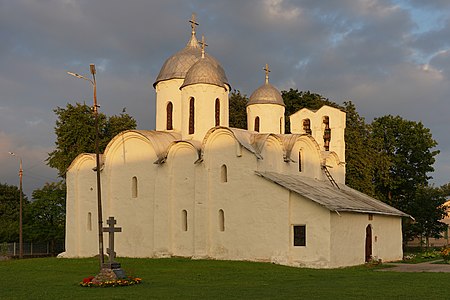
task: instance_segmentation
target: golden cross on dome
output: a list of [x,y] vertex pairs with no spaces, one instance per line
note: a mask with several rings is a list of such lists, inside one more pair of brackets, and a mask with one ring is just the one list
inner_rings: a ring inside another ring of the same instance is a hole
[[264,76],[266,76],[265,79],[265,81],[266,85],[269,81],[269,74],[270,70],[268,64],[266,64],[264,69],[262,70],[264,70],[266,75]]
[[202,58],[206,57],[205,56],[205,47],[208,46],[205,41],[205,38],[203,34],[202,36],[202,41],[200,43],[202,47],[201,46],[202,52]]
[[194,13],[192,13],[192,16],[190,22],[189,20],[190,24],[191,22],[192,34],[195,34],[195,27],[199,25],[199,23],[197,23],[196,18],[196,14]]

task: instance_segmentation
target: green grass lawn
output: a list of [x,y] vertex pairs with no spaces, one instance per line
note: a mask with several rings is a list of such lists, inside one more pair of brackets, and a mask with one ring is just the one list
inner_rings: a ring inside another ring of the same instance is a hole
[[120,258],[123,267],[128,273],[143,278],[141,285],[111,288],[82,288],[78,283],[85,277],[96,274],[98,270],[98,259],[67,259],[43,258],[20,260],[0,261],[0,299],[443,299],[448,298],[447,284],[450,280],[450,273],[413,273],[379,272],[375,269],[362,266],[350,268],[326,270],[303,269],[263,263],[223,261],[192,260],[179,258],[165,259],[134,259]]

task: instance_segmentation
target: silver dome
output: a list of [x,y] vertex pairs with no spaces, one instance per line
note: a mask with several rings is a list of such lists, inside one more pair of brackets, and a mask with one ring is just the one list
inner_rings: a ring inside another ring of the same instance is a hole
[[222,67],[218,64],[216,60],[209,56],[200,59],[191,67],[187,73],[184,81],[180,89],[186,86],[200,83],[216,85],[222,87],[226,88],[225,84],[229,86],[227,77]]
[[[156,87],[157,83],[161,81],[178,78],[179,79],[184,79],[192,66],[201,59],[201,48],[196,38],[194,33],[193,33],[190,40],[187,44],[185,48],[176,53],[167,59],[163,65],[157,77],[153,86]],[[226,78],[225,73],[219,62],[213,57],[206,53],[205,56],[210,62],[214,66],[222,73],[225,79],[223,83],[228,83]]]
[[275,104],[285,106],[285,105],[280,92],[274,86],[267,82],[254,91],[250,97],[249,101],[247,105],[258,104]]

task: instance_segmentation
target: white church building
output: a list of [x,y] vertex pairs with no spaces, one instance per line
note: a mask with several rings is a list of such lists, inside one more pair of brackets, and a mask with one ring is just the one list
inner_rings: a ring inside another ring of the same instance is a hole
[[[123,132],[110,141],[102,156],[101,181],[104,223],[109,216],[114,216],[122,230],[116,237],[115,249],[118,256],[133,257],[169,257],[174,256],[228,260],[243,260],[271,262],[285,265],[321,268],[330,268],[362,264],[373,257],[387,261],[402,260],[402,217],[408,217],[403,212],[350,188],[345,185],[345,112],[326,105],[314,112],[305,108],[290,116],[291,134],[284,134],[284,104],[280,93],[269,81],[267,64],[265,82],[252,94],[247,105],[248,130],[229,128],[229,99],[230,85],[221,64],[205,51],[204,43],[200,46],[195,33],[196,22],[192,21],[192,36],[184,48],[166,60],[153,86],[156,91],[156,130],[131,130]],[[63,257],[89,257],[98,254],[96,173],[92,170],[96,166],[94,154],[80,154],[67,170],[67,203],[66,250]]]

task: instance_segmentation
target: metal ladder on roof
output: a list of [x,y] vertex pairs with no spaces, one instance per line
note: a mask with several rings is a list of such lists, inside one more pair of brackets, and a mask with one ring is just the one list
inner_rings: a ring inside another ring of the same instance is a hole
[[334,186],[339,189],[340,189],[338,185],[333,178],[326,165],[324,165],[326,164],[322,165],[322,169],[329,180],[333,186]]

